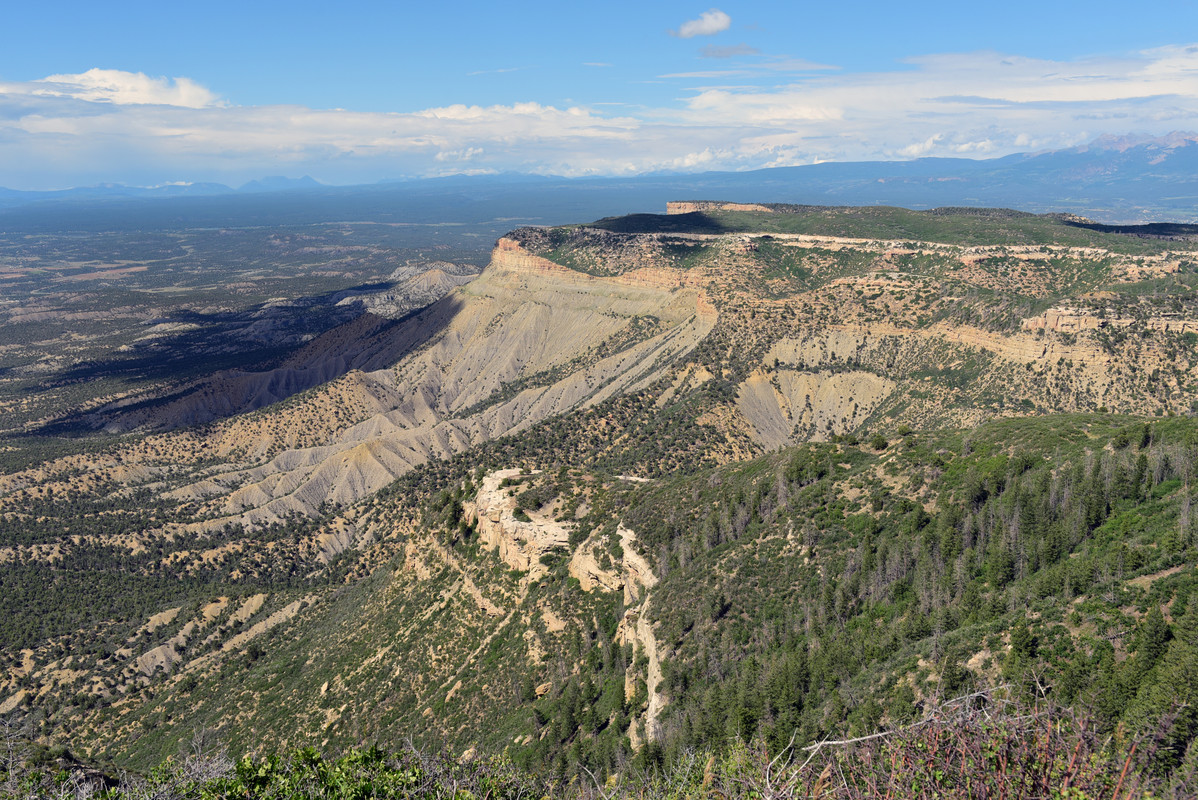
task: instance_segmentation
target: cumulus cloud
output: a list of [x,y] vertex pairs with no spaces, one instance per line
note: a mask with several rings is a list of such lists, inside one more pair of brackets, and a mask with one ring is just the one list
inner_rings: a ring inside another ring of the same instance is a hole
[[[1104,134],[1155,133],[1198,128],[1198,47],[1176,46],[1117,57],[1062,61],[1030,59],[998,53],[937,54],[913,59],[900,70],[853,74],[829,71],[741,70],[733,84],[679,87],[676,100],[659,106],[567,107],[531,102],[496,105],[453,105],[391,113],[312,109],[298,106],[231,106],[194,81],[101,71],[0,85],[0,187],[49,188],[105,181],[151,184],[180,179],[234,183],[277,172],[307,173],[326,183],[372,182],[385,177],[433,175],[465,171],[516,171],[572,175],[620,175],[657,170],[744,169],[843,160],[896,159],[928,156],[987,155],[1072,146]],[[712,85],[734,73],[716,71],[698,82]],[[796,61],[761,59],[794,70]]]
[[717,34],[728,29],[731,24],[731,17],[721,10],[713,8],[701,14],[698,19],[686,21],[677,30],[670,33],[679,38],[692,38],[698,36],[708,36]]
[[79,74],[57,74],[25,84],[29,93],[34,95],[68,97],[93,102],[102,102],[120,105],[143,104],[154,104],[193,108],[201,108],[220,104],[220,98],[208,89],[187,78],[152,77],[139,73],[94,68]]
[[899,154],[908,158],[917,158],[933,152],[936,147],[944,138],[944,133],[936,133],[924,141],[911,144],[899,150]]
[[754,88],[700,87],[685,100],[693,121],[721,117],[741,120],[776,131],[764,137],[749,135],[742,142],[742,152],[754,142],[773,157],[771,162],[884,158],[908,158],[931,155],[1012,153],[1035,142],[1037,147],[1067,147],[1106,132],[1148,128],[1158,133],[1198,123],[1198,85],[1192,79],[1198,64],[1196,48],[1172,47],[1119,58],[1095,58],[1066,62],[1015,57],[993,52],[933,55],[910,60],[911,70],[851,75],[815,76],[785,85]]

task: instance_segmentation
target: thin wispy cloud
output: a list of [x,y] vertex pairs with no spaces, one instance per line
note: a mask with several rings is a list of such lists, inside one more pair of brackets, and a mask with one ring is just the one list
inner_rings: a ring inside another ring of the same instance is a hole
[[526,66],[521,66],[517,67],[509,67],[470,71],[465,74],[468,76],[473,76],[493,74],[499,74],[510,73],[529,69],[532,67]]
[[759,70],[778,73],[791,72],[795,73],[816,71],[839,70],[837,66],[815,62],[805,59],[782,56],[764,59],[755,65]]
[[784,59],[746,64],[720,69],[696,70],[663,74],[657,77],[668,79],[690,79],[747,78],[769,76],[773,77],[788,73],[794,76],[801,74],[837,70],[837,67],[799,59]]
[[713,8],[701,14],[698,19],[686,21],[675,31],[670,32],[678,38],[692,38],[698,36],[708,36],[717,34],[728,29],[731,24],[731,17],[721,10]]
[[797,76],[808,73],[838,70],[840,67],[787,56],[764,56],[747,61],[741,61],[732,66],[717,69],[695,70],[663,74],[657,77],[669,79],[744,78],[772,76],[780,76],[786,74]]
[[434,156],[434,160],[440,162],[464,162],[471,161],[478,158],[484,154],[484,149],[476,147],[469,147],[462,150],[444,150],[439,152]]
[[758,48],[742,43],[730,46],[725,46],[707,45],[700,50],[700,55],[703,58],[718,59],[726,59],[740,56],[757,55],[761,52]]

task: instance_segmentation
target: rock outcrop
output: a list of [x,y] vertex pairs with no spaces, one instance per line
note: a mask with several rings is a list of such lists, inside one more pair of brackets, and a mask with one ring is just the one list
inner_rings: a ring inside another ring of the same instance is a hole
[[635,533],[621,524],[617,529],[621,553],[620,559],[607,568],[600,567],[596,553],[599,548],[607,546],[606,538],[591,537],[574,552],[569,565],[569,576],[578,579],[583,590],[588,592],[597,589],[609,591],[623,591],[625,606],[636,605],[658,581],[646,559],[637,552]]
[[[646,710],[641,722],[646,735],[643,740],[634,725],[630,729],[634,750],[659,736],[658,719],[668,700],[658,689],[661,679],[661,661],[658,644],[648,617],[652,589],[659,581],[649,562],[638,552],[635,532],[620,524],[617,529],[621,555],[607,567],[600,566],[600,550],[611,545],[604,536],[591,536],[572,553],[568,568],[569,575],[579,581],[583,591],[622,592],[626,611],[617,626],[616,639],[620,644],[630,644],[649,661],[646,674],[640,675],[635,664],[629,665],[625,680],[625,693],[630,700],[635,696],[638,680],[644,680],[648,693]],[[525,587],[547,575],[548,567],[540,561],[542,556],[568,547],[572,524],[555,521],[536,510],[524,510],[527,520],[516,519],[517,497],[521,488],[521,480],[540,473],[513,468],[495,471],[484,476],[475,498],[463,504],[463,515],[468,522],[477,526],[478,535],[483,546],[496,552],[501,560],[513,569],[524,573],[521,583]],[[542,611],[542,616],[551,631],[566,627],[552,612]]]
[[1150,330],[1173,333],[1198,332],[1198,320],[1184,318],[1177,316],[1164,316],[1145,319],[1100,315],[1091,310],[1071,308],[1053,308],[1039,315],[1021,320],[1021,327],[1025,330],[1048,330],[1056,332],[1075,333],[1086,330],[1094,330],[1106,328],[1126,328],[1140,323]]
[[522,475],[534,474],[517,469],[505,469],[485,475],[476,498],[463,506],[466,520],[476,525],[481,542],[489,549],[497,550],[500,559],[510,567],[525,573],[527,581],[532,582],[544,576],[549,570],[541,561],[542,556],[568,545],[570,528],[533,510],[526,511],[527,521],[516,519],[518,485],[513,486],[509,483]]
[[672,215],[711,211],[750,211],[772,213],[774,209],[766,205],[757,204],[737,203],[671,201],[667,203],[667,215]]
[[625,696],[631,700],[636,694],[638,680],[644,679],[648,694],[646,710],[640,722],[645,732],[643,740],[635,723],[629,728],[633,749],[638,751],[645,741],[654,741],[660,737],[658,719],[669,699],[658,690],[662,678],[659,648],[648,614],[651,602],[651,590],[659,581],[647,560],[636,550],[637,542],[635,532],[620,524],[617,529],[621,552],[619,561],[605,569],[599,565],[595,554],[597,549],[608,544],[603,538],[593,537],[584,542],[573,555],[569,568],[570,575],[578,579],[584,591],[623,591],[625,612],[617,627],[616,640],[621,644],[631,644],[636,652],[644,655],[648,664],[645,675],[640,675],[635,664],[630,665],[625,676]]

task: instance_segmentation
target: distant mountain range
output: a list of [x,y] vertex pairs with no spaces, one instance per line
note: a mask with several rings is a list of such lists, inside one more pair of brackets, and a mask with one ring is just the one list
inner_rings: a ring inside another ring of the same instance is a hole
[[239,193],[254,193],[319,188],[324,186],[309,176],[296,179],[279,176],[271,176],[249,182],[236,189],[221,183],[209,182],[176,182],[149,187],[140,187],[109,183],[92,186],[49,191],[31,191],[17,190],[0,187],[0,208],[39,202],[62,200],[129,198],[153,198],[191,196],[212,196]]
[[1081,147],[988,159],[929,158],[898,162],[830,163],[749,171],[648,175],[629,178],[569,178],[512,174],[407,180],[348,187],[325,186],[307,176],[299,179],[272,177],[253,181],[237,189],[214,183],[173,184],[147,188],[107,185],[50,192],[27,192],[0,188],[0,229],[60,228],[65,220],[72,228],[87,229],[112,222],[127,209],[142,226],[265,224],[347,220],[436,224],[469,224],[497,220],[556,225],[635,211],[660,212],[668,200],[691,199],[836,205],[889,205],[920,209],[949,206],[1007,207],[1032,212],[1071,212],[1102,222],[1198,222],[1198,134],[1177,132],[1161,137],[1103,137]]

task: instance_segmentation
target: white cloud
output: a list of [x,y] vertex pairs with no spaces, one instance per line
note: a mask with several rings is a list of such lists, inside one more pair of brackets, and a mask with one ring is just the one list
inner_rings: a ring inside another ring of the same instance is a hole
[[208,89],[187,78],[153,78],[144,74],[94,68],[80,74],[64,74],[52,75],[27,84],[29,93],[34,95],[67,97],[94,102],[105,102],[119,105],[142,104],[155,104],[193,108],[201,108],[220,104],[220,98]]
[[[925,155],[998,154],[1014,152],[1034,142],[1039,147],[1067,147],[1105,132],[1150,129],[1158,133],[1198,125],[1198,55],[1193,48],[1174,47],[1126,57],[1063,62],[1013,57],[996,53],[941,54],[910,60],[911,70],[851,75],[815,76],[785,85],[742,89],[704,87],[685,98],[691,120],[737,119],[775,130],[764,150],[775,154],[773,164],[788,156],[796,163],[823,160],[920,157]],[[741,142],[744,147],[763,138],[750,135]]]
[[372,182],[382,178],[468,171],[517,171],[575,175],[616,175],[668,169],[742,169],[829,161],[1002,154],[1072,146],[1105,134],[1198,129],[1198,47],[1176,46],[1116,57],[1065,61],[1038,60],[995,53],[938,54],[913,59],[899,70],[863,74],[777,70],[768,65],[797,66],[794,60],[764,58],[760,69],[692,73],[692,77],[725,80],[736,74],[735,85],[702,85],[680,90],[675,101],[657,106],[561,106],[532,102],[485,106],[457,104],[400,113],[319,110],[296,106],[229,106],[214,92],[186,78],[166,79],[101,70],[22,83],[0,83],[0,187],[43,188],[109,181],[151,185],[179,179],[235,183],[278,172],[306,173],[326,183]]
[[937,133],[928,138],[924,142],[914,143],[903,148],[898,153],[907,158],[916,158],[924,156],[932,152],[936,147],[944,138],[944,133]]
[[678,30],[670,33],[679,38],[692,38],[698,36],[707,36],[714,35],[728,29],[732,23],[729,15],[718,9],[713,8],[701,14],[698,19],[685,21]]
[[469,147],[462,150],[442,151],[437,153],[433,158],[439,162],[463,162],[470,161],[482,155],[484,152],[482,148],[474,147]]

